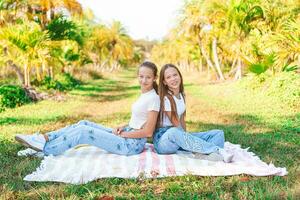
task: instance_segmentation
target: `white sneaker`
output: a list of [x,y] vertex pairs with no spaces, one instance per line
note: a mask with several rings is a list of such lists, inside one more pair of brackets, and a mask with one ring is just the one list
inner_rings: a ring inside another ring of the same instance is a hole
[[36,134],[30,135],[18,134],[15,136],[15,140],[19,142],[25,146],[35,150],[38,151],[43,151],[44,146],[46,142],[46,140],[42,134]]
[[30,148],[26,148],[28,149],[18,151],[17,154],[19,156],[26,156],[24,157],[30,156],[37,157],[41,158],[44,157],[44,153],[36,151]]
[[219,150],[219,154],[223,157],[223,161],[226,163],[230,163],[232,160],[234,155],[231,153],[225,151],[225,149],[220,148]]
[[223,156],[218,153],[213,152],[213,153],[208,154],[194,153],[194,158],[200,159],[202,160],[217,161],[223,161]]

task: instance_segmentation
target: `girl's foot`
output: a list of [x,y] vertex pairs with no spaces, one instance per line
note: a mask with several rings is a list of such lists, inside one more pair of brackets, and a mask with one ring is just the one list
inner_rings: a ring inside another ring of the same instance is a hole
[[15,136],[15,140],[19,142],[25,146],[35,150],[38,151],[43,151],[44,146],[46,142],[46,141],[45,137],[41,134],[26,135],[22,134],[18,134]]
[[44,154],[41,152],[36,151],[30,148],[28,148],[24,150],[21,150],[18,152],[17,153],[18,156],[25,156],[25,157],[29,156],[40,157],[40,158],[44,157]]
[[194,153],[194,157],[198,159],[204,160],[215,161],[223,161],[223,159],[222,155],[221,155],[218,153],[213,152],[213,153],[208,154]]

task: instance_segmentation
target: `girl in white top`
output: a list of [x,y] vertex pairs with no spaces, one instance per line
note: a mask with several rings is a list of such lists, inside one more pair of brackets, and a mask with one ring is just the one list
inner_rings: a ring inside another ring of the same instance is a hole
[[224,132],[221,130],[212,130],[207,132],[191,133],[187,133],[186,130],[185,116],[186,112],[185,96],[184,91],[182,76],[177,67],[172,64],[167,64],[162,67],[160,72],[159,93],[161,101],[161,108],[159,118],[159,128],[155,132],[153,140],[154,146],[157,152],[161,154],[165,154],[176,153],[179,149],[199,153],[195,155],[208,160],[230,162],[234,155],[227,153],[224,149]]
[[150,62],[144,62],[139,66],[138,73],[138,78],[141,89],[141,95],[132,106],[132,115],[128,125],[124,126],[120,126],[114,129],[108,128],[98,124],[85,120],[80,121],[78,123],[44,135],[40,134],[30,135],[16,135],[15,139],[26,146],[38,151],[42,151],[46,155],[58,155],[71,148],[77,145],[83,144],[87,144],[99,147],[112,153],[124,155],[131,155],[141,153],[146,142],[146,138],[152,136],[155,129],[160,106],[160,100],[157,91],[157,86],[156,82],[157,76],[157,68],[155,64]]

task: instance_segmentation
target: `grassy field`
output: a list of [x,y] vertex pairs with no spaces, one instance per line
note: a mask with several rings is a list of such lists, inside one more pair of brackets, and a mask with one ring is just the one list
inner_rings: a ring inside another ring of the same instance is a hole
[[112,127],[128,121],[130,117],[130,106],[123,105],[130,105],[139,94],[139,90],[134,71],[126,71],[112,76],[106,76],[102,79],[90,81],[66,94],[63,101],[46,100],[35,104],[31,104],[0,113],[0,199],[99,199],[103,197],[114,197],[118,199],[243,199],[300,199],[300,172],[299,168],[300,160],[299,154],[300,140],[300,109],[288,107],[278,99],[250,93],[237,87],[235,83],[228,83],[212,85],[203,85],[197,84],[195,74],[185,81],[188,105],[187,112],[187,128],[191,131],[198,131],[216,128],[224,130],[228,141],[241,144],[243,148],[248,147],[263,160],[268,163],[272,162],[279,167],[287,167],[289,174],[284,177],[254,177],[245,175],[224,177],[210,177],[190,176],[155,179],[141,179],[133,180],[116,178],[102,179],[83,185],[74,185],[58,183],[42,183],[26,182],[21,179],[39,166],[41,158],[17,157],[16,152],[24,148],[13,140],[16,133],[33,133],[39,131],[44,133],[76,122],[82,119],[88,119]]

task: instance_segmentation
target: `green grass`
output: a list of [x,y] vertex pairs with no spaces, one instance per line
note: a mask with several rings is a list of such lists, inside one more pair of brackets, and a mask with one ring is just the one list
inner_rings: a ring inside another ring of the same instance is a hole
[[91,120],[110,127],[127,122],[130,117],[130,106],[123,105],[130,105],[139,94],[139,88],[134,77],[134,71],[124,71],[112,79],[104,75],[104,79],[92,80],[67,93],[64,101],[59,102],[52,100],[48,100],[33,104],[26,105],[15,109],[9,109],[0,114],[0,199],[95,199],[103,197],[114,197],[118,199],[255,199],[296,199],[300,197],[299,190],[300,186],[299,155],[300,140],[299,135],[300,119],[299,108],[290,107],[272,96],[265,97],[261,94],[248,92],[240,88],[234,83],[229,83],[214,85],[199,85],[186,82],[186,89],[188,106],[187,111],[187,126],[189,131],[199,131],[216,128],[223,129],[226,135],[226,139],[233,143],[239,143],[244,148],[248,147],[262,159],[268,163],[272,162],[276,166],[287,167],[289,174],[284,177],[254,177],[245,175],[222,177],[211,177],[189,176],[154,179],[123,179],[119,178],[101,179],[82,185],[76,185],[57,183],[44,183],[26,182],[21,179],[39,166],[41,159],[17,157],[16,152],[24,148],[13,140],[15,133],[33,133],[38,131],[45,132],[60,128],[83,119]]

